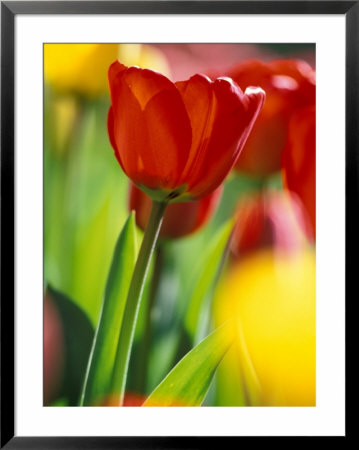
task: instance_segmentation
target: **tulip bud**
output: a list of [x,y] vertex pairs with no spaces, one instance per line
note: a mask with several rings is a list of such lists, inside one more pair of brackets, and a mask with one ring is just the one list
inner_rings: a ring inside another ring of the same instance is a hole
[[283,178],[283,184],[287,189],[296,193],[301,200],[307,212],[310,219],[312,234],[315,238],[316,226],[316,169],[315,128],[315,106],[300,109],[292,118],[289,125],[288,140],[282,156]]
[[[206,197],[200,200],[191,202],[177,203],[170,204],[166,209],[160,233],[160,237],[169,239],[184,237],[197,231],[207,223],[213,215],[219,203],[222,193],[223,188],[221,186]],[[146,227],[151,209],[152,201],[150,197],[131,183],[129,194],[129,209],[136,211],[136,223],[143,231]]]
[[246,143],[236,165],[236,169],[255,175],[265,176],[280,170],[281,166],[281,155],[287,140],[289,120],[296,111],[304,106],[315,104],[315,72],[306,62],[297,60],[280,60],[267,63],[254,60],[243,62],[227,73],[241,87],[252,85],[261,86],[266,91],[266,102],[254,125],[253,130]]
[[291,253],[303,247],[308,236],[311,237],[311,228],[310,221],[304,208],[299,198],[295,193],[280,191],[257,193],[245,196],[238,204],[237,213],[238,218],[235,226],[231,241],[231,249],[232,255],[239,258],[251,252],[266,248],[273,248],[277,251],[287,252]]

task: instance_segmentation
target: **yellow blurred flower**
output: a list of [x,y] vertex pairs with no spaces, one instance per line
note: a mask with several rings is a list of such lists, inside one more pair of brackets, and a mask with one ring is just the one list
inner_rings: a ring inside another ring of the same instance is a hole
[[72,131],[76,128],[77,120],[79,116],[79,105],[73,96],[60,96],[51,103],[51,116],[55,119],[48,122],[49,138],[54,152],[60,155],[67,149],[73,135]]
[[166,76],[170,78],[170,70],[165,57],[163,53],[158,49],[150,45],[144,44],[120,44],[119,49],[118,60],[125,65],[128,66],[136,65],[142,68],[146,68],[160,72]]
[[[232,316],[236,318],[238,327],[237,344],[226,357],[219,369],[219,382],[231,385],[233,399],[237,398],[239,402],[260,406],[315,406],[315,254],[313,248],[309,248],[290,256],[274,254],[272,250],[261,251],[245,259],[239,264],[233,267],[221,284],[215,303],[215,319],[217,326]],[[231,401],[228,389],[223,396]]]
[[168,69],[165,59],[160,51],[148,45],[132,44],[84,44],[44,44],[44,73],[45,81],[49,84],[59,93],[74,93],[91,98],[107,94],[108,90],[107,71],[111,63],[120,58],[123,63],[127,65],[136,65],[167,73]]
[[51,85],[59,92],[72,92],[91,97],[95,97],[106,93],[107,89],[107,71],[108,67],[118,56],[118,44],[44,44],[44,73],[45,81]]

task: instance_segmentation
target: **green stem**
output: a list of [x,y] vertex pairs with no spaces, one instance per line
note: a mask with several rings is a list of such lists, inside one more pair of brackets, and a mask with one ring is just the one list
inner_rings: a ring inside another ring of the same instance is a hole
[[117,349],[111,385],[111,391],[114,396],[118,396],[119,402],[119,406],[123,404],[128,368],[140,302],[149,265],[161,226],[164,213],[167,204],[154,201],[143,239],[139,254],[136,263],[128,293],[122,323]]
[[146,389],[148,380],[147,375],[150,347],[151,349],[152,331],[152,322],[151,318],[155,300],[160,282],[163,263],[163,250],[162,245],[159,245],[155,251],[154,260],[154,265],[147,307],[144,327],[144,331],[141,346],[141,352],[138,371],[139,373],[139,392],[143,394],[147,394]]

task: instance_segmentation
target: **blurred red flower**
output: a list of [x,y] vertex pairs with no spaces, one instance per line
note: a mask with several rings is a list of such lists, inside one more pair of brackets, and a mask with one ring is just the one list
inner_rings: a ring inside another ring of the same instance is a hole
[[247,88],[244,94],[230,78],[218,78],[212,82],[207,76],[197,74],[186,81],[173,83],[160,73],[136,67],[127,67],[117,61],[109,67],[109,80],[111,99],[111,105],[108,116],[108,128],[110,140],[122,169],[133,182],[157,201],[188,201],[205,197],[219,186],[235,163],[250,132],[265,99],[265,92],[259,88]]
[[[163,401],[155,401],[157,402],[148,401],[144,395],[135,392],[131,392],[127,391],[124,396],[122,407],[136,407],[147,406],[145,407],[156,406],[187,406],[185,403],[179,400],[175,402],[171,399],[171,403],[172,404],[168,405],[166,399],[163,399]],[[98,402],[93,406],[102,406],[117,407],[121,406],[118,396],[114,395],[108,395],[105,399],[100,402]]]
[[[137,407],[142,406],[142,405],[146,399],[143,395],[133,392],[126,392],[124,396],[123,402],[122,406],[127,407]],[[107,397],[100,402],[96,402],[95,406],[102,406],[117,407],[121,406],[120,403],[118,396],[112,395],[108,395]]]
[[[166,209],[160,233],[160,237],[165,238],[179,238],[193,233],[206,224],[212,216],[216,209],[220,200],[223,190],[222,185],[209,195],[198,201],[175,203],[170,204]],[[131,183],[129,194],[129,209],[136,211],[136,223],[143,231],[147,224],[151,209],[152,202],[150,197]]]
[[254,251],[260,250],[264,248],[274,248],[279,251],[292,252],[301,248],[308,237],[312,237],[310,221],[298,197],[295,193],[282,191],[267,192],[257,193],[245,196],[239,203],[237,209],[237,220],[231,240],[231,252],[236,257],[240,257]]
[[282,155],[283,177],[283,182],[286,188],[294,192],[299,196],[309,215],[314,236],[316,231],[316,199],[315,195],[316,185],[316,148],[315,117],[315,106],[303,108],[294,115],[291,120],[289,126],[288,140]]
[[65,357],[65,348],[63,330],[61,319],[56,305],[48,293],[46,293],[44,297],[43,311],[44,315],[43,324],[43,331],[44,335],[43,340],[43,385],[44,405],[49,405],[56,397],[60,390],[62,381],[63,381]]
[[287,139],[289,121],[293,114],[302,107],[315,104],[315,71],[304,61],[287,59],[289,60],[278,60],[267,63],[255,60],[246,61],[233,68],[227,73],[240,87],[253,85],[262,87],[266,93],[266,102],[258,118],[238,160],[236,166],[238,170],[261,176],[267,175],[280,170],[280,158]]

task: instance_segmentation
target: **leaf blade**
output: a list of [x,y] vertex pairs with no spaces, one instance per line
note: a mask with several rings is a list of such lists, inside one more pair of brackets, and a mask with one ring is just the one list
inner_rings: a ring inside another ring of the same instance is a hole
[[207,252],[203,257],[203,262],[201,262],[201,270],[189,302],[185,318],[185,327],[192,339],[195,341],[200,331],[201,314],[208,294],[214,286],[221,263],[234,223],[233,219],[230,219],[224,224],[214,238]]
[[222,359],[232,344],[234,337],[234,332],[233,321],[229,321],[213,332],[182,358],[181,360],[163,380],[146,400],[143,406],[200,406],[204,399],[216,370]]
[[136,260],[137,250],[134,214],[131,213],[121,231],[116,244],[110,269],[106,285],[103,303],[89,359],[82,392],[80,405],[92,405],[104,400],[109,391],[113,368],[116,354],[117,344],[126,302],[127,294]]

